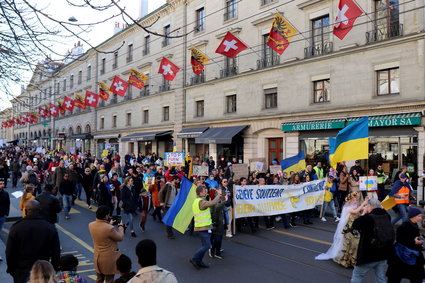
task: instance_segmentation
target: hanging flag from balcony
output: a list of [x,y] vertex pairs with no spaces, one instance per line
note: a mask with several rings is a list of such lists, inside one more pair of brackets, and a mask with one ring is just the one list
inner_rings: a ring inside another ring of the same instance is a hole
[[66,96],[64,98],[64,103],[63,105],[64,109],[68,110],[68,111],[72,112],[74,108],[74,100]]
[[41,117],[44,118],[46,117],[46,111],[44,107],[39,107],[38,111]]
[[240,52],[248,48],[241,40],[230,32],[227,32],[227,33],[218,47],[215,52],[221,54],[230,58],[236,57]]
[[59,110],[57,106],[51,103],[50,103],[49,107],[49,111],[51,116],[56,117],[58,116]]
[[92,107],[97,107],[99,100],[99,95],[95,93],[91,92],[87,90],[86,92],[85,101],[85,105]]
[[193,72],[197,75],[200,75],[204,69],[204,67],[210,60],[210,58],[208,57],[195,47],[192,47],[191,50],[191,63]]
[[58,101],[57,99],[57,104],[59,112],[62,115],[64,115],[66,111],[65,110],[63,103],[63,101],[64,100],[60,99]]
[[81,109],[86,109],[85,98],[82,94],[78,93],[76,93],[74,97],[74,103],[75,107],[77,107]]
[[363,14],[363,13],[359,6],[352,0],[340,0],[338,7],[338,12],[336,17],[333,31],[334,35],[338,37],[339,39],[343,40],[346,35],[350,32],[353,27],[354,23],[359,16]]
[[19,116],[18,119],[18,124],[21,125],[25,125],[27,121],[25,117],[26,116]]
[[110,93],[110,88],[107,84],[102,81],[100,81],[99,84],[99,94],[100,98],[101,98],[105,101],[107,101],[109,99],[111,92]]
[[171,81],[175,79],[177,72],[181,69],[178,67],[173,63],[169,60],[167,58],[163,57],[160,64],[159,68],[158,73],[162,74],[165,80]]
[[33,112],[35,113],[30,113],[30,121],[29,121],[31,124],[36,123],[38,122],[39,118],[37,114],[38,113]]
[[298,31],[287,21],[280,14],[276,14],[267,40],[265,44],[281,55],[288,47],[293,37],[298,34]]
[[142,89],[147,81],[148,79],[149,78],[145,75],[134,69],[131,69],[128,81],[128,84],[132,85],[140,89]]
[[124,80],[117,76],[115,76],[110,87],[110,91],[122,97],[124,97],[128,87],[128,83]]

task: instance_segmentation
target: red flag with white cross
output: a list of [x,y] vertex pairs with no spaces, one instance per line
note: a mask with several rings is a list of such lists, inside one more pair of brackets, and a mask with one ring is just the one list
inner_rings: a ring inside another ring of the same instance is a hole
[[97,107],[99,100],[99,95],[95,93],[91,92],[87,90],[86,92],[85,99],[85,103],[87,106],[94,107],[94,108]]
[[215,52],[221,54],[230,58],[232,58],[236,56],[242,51],[248,48],[241,40],[230,32],[227,32],[227,33],[218,47]]
[[159,68],[158,73],[162,74],[165,80],[171,81],[175,79],[177,72],[181,69],[178,67],[173,63],[169,60],[167,58],[163,57],[160,64]]
[[73,111],[74,107],[74,100],[66,96],[64,97],[63,108],[70,111],[71,112]]
[[49,109],[50,115],[54,117],[57,117],[58,115],[59,110],[57,106],[51,103],[50,102]]
[[41,117],[44,118],[46,117],[46,111],[43,107],[39,107],[39,111],[38,111]]
[[338,11],[334,26],[333,32],[335,36],[342,40],[349,33],[353,27],[354,23],[359,16],[363,14],[363,13],[359,6],[352,0],[340,0],[338,7]]
[[127,81],[124,80],[117,76],[115,76],[110,87],[110,91],[120,96],[124,97],[127,90],[128,86],[128,85]]

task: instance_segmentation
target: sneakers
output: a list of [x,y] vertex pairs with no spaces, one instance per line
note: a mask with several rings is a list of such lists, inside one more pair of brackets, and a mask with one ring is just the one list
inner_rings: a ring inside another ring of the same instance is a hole
[[327,221],[325,217],[322,217],[320,220],[324,222],[326,222]]
[[230,238],[234,236],[230,233],[226,233],[226,237]]
[[139,222],[139,226],[142,232],[145,232],[145,228],[144,224],[140,223]]
[[278,222],[279,222],[283,219],[282,218],[281,216],[277,216],[276,218],[275,216],[275,221]]
[[208,251],[208,254],[210,256],[208,257],[213,258],[212,252],[210,248]]
[[70,219],[70,216],[65,216],[65,219],[68,220]]
[[224,259],[221,254],[219,255],[214,255],[214,258],[219,259]]
[[335,220],[336,223],[340,221],[340,218],[338,217],[336,217]]
[[136,237],[136,234],[133,230],[131,233],[131,237]]
[[200,266],[192,259],[190,259],[190,263],[198,270],[200,269]]
[[290,227],[297,227],[296,223],[294,222],[290,222]]

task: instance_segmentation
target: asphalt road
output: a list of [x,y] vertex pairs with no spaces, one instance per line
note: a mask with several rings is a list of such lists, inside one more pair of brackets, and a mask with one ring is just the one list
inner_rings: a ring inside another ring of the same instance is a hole
[[[128,230],[123,242],[119,244],[121,251],[133,260],[133,270],[139,269],[135,252],[135,247],[139,240],[148,238],[152,239],[157,243],[158,251],[158,265],[175,273],[179,282],[315,282],[349,282],[352,270],[343,268],[331,261],[315,261],[314,257],[328,249],[331,243],[336,225],[332,220],[324,223],[317,219],[313,219],[314,225],[305,226],[301,224],[294,228],[284,229],[282,223],[277,223],[276,229],[269,231],[262,229],[255,234],[247,233],[239,233],[232,238],[223,239],[224,260],[210,258],[206,255],[204,262],[211,264],[209,269],[196,270],[188,261],[201,244],[198,236],[183,235],[175,231],[176,239],[172,240],[167,239],[164,225],[149,217],[144,234],[136,227],[137,238],[131,238]],[[90,282],[94,282],[95,274],[93,263],[93,245],[88,228],[88,224],[95,219],[94,209],[89,210],[84,202],[77,202],[71,212],[71,220],[65,220],[62,212],[57,227],[59,233],[62,250],[62,254],[73,254],[78,257],[80,264],[78,268],[79,273]],[[12,278],[4,272],[7,264],[3,261],[0,265],[0,282],[12,282]],[[7,222],[1,233],[1,239],[5,241],[12,222]],[[374,282],[373,274],[368,275],[366,282]],[[4,256],[4,245],[0,244],[0,256]],[[140,218],[139,214],[134,221],[136,226]],[[12,200],[15,206],[20,200]]]

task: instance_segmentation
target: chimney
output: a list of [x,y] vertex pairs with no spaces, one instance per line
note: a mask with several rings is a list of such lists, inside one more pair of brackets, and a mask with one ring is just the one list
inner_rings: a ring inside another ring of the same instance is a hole
[[122,32],[122,27],[121,29],[120,24],[119,22],[115,22],[115,25],[113,33],[114,35],[120,32],[121,30]]
[[142,18],[148,14],[148,0],[139,0],[140,2],[140,18]]

